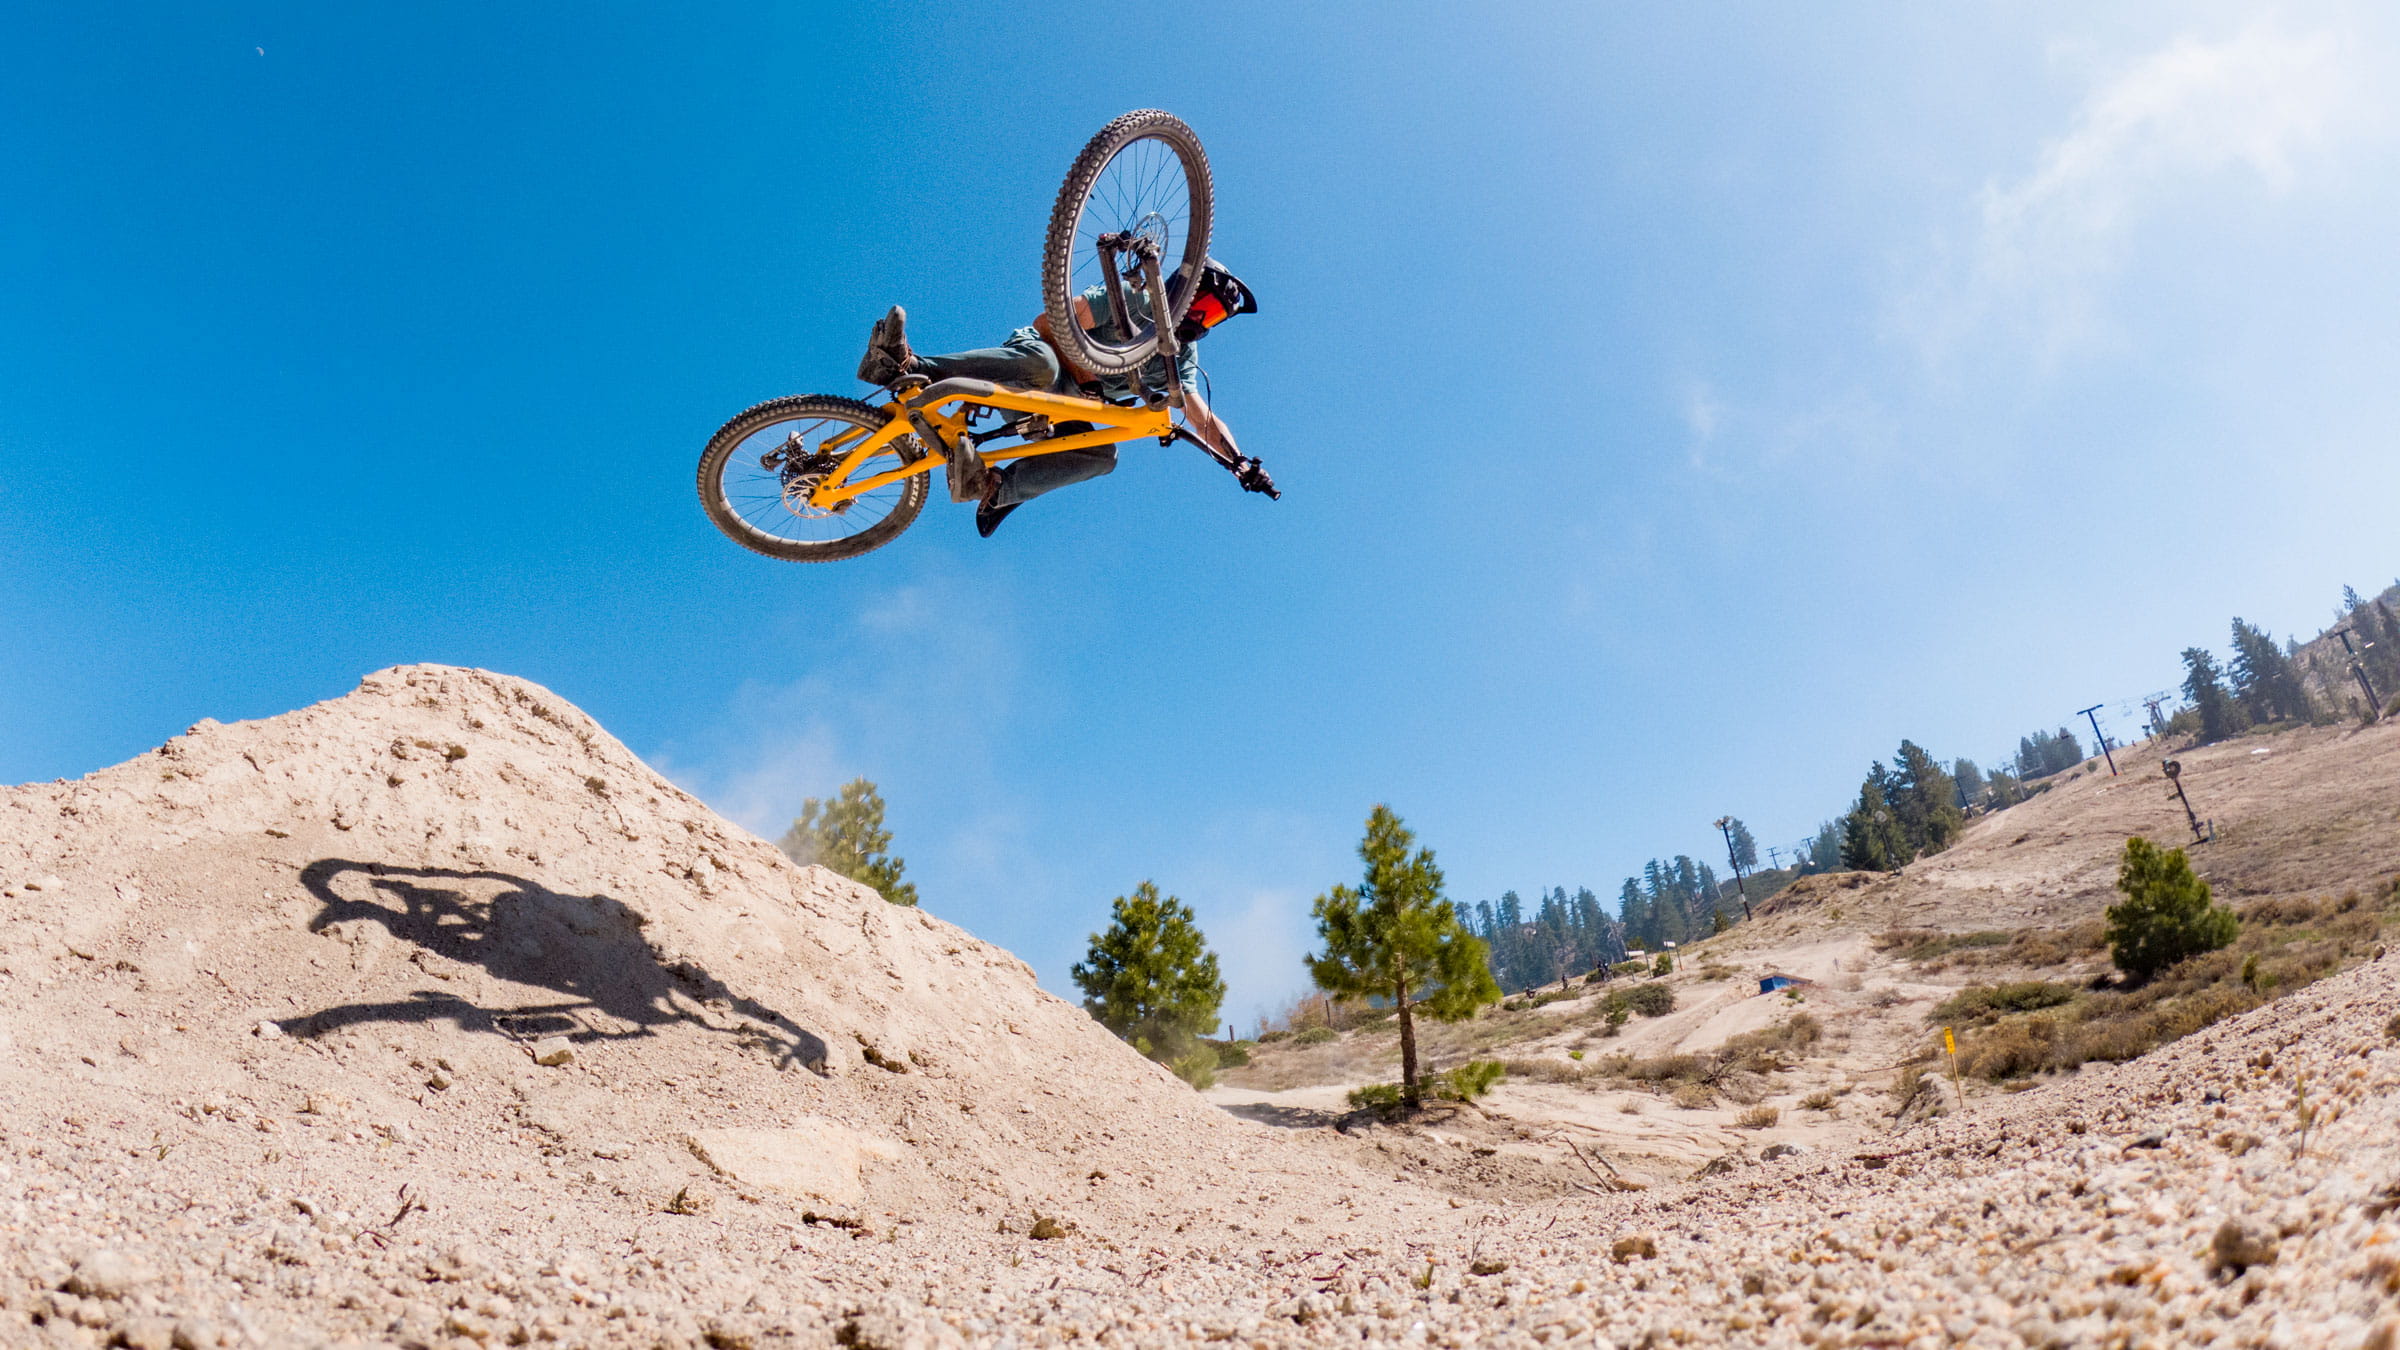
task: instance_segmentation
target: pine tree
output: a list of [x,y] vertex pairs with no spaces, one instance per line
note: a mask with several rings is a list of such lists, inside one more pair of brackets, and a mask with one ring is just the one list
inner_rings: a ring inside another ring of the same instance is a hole
[[1429,848],[1409,852],[1416,838],[1386,805],[1374,807],[1358,852],[1366,868],[1359,888],[1339,885],[1317,899],[1313,909],[1325,950],[1305,959],[1318,988],[1339,997],[1384,997],[1392,999],[1400,1028],[1403,1103],[1412,1110],[1421,1103],[1414,1018],[1419,1012],[1443,1021],[1462,1020],[1500,996],[1482,943],[1462,927],[1451,902],[1441,896],[1443,877]]
[[1655,935],[1655,919],[1646,896],[1635,878],[1627,877],[1620,892],[1620,919],[1625,931],[1626,941],[1652,948],[1657,946]]
[[819,865],[876,890],[890,903],[913,906],[919,902],[914,884],[902,882],[905,861],[888,853],[893,835],[883,827],[885,804],[874,783],[862,777],[842,786],[833,800],[805,799],[801,815],[778,842],[778,847],[796,863]]
[[1889,788],[1891,809],[1897,816],[1912,855],[1932,854],[1946,849],[1964,828],[1964,818],[1955,800],[1957,788],[1953,780],[1930,755],[1911,741],[1905,740],[1899,746]]
[[2078,739],[2069,728],[2061,727],[2049,741],[2048,772],[2055,773],[2070,769],[2081,763],[2086,757]]
[[2364,603],[2362,597],[2350,585],[2344,585],[2342,589],[2342,610],[2344,614],[2355,613]]
[[2235,655],[2228,668],[2234,696],[2255,724],[2284,720],[2307,720],[2313,711],[2290,661],[2264,630],[2236,618],[2232,622],[2232,639]]
[[1072,978],[1085,995],[1083,1006],[1093,1017],[1148,1058],[1166,1064],[1197,1088],[1209,1087],[1217,1059],[1198,1039],[1213,1026],[1226,991],[1216,955],[1209,951],[1191,909],[1173,896],[1161,897],[1154,883],[1144,880],[1130,896],[1114,899],[1110,928],[1090,936],[1086,959],[1072,968]]
[[2222,683],[2217,663],[2211,654],[2202,648],[2187,648],[2180,656],[2188,671],[2181,688],[2201,720],[2200,742],[2210,743],[2230,737],[2243,729],[2240,709]]
[[2183,848],[2160,850],[2143,837],[2127,839],[2116,886],[2127,898],[2106,910],[2106,935],[2116,967],[2137,979],[2144,979],[2186,958],[2229,945],[2238,933],[2238,918],[2230,909],[2212,904],[2210,886],[2192,872]]
[[1859,798],[1844,822],[1843,865],[1853,870],[1899,871],[1913,856],[1901,825],[1890,806],[1888,794],[1890,774],[1878,761],[1862,784]]
[[1830,872],[1844,867],[1844,849],[1845,829],[1842,820],[1829,820],[1821,823],[1819,830],[1809,843],[1808,868],[1814,872]]
[[1730,821],[1732,860],[1744,869],[1755,870],[1758,866],[1758,851],[1755,838],[1742,821],[1737,816]]
[[1963,809],[1974,806],[1984,792],[1984,781],[1982,773],[1974,761],[1962,757],[1953,761],[1951,772],[1954,785],[1954,802]]
[[2367,619],[2372,621],[2373,629],[2366,655],[2370,675],[2385,698],[2389,699],[2395,685],[2400,685],[2400,617],[2396,617],[2388,604],[2379,598],[2368,606],[2359,627],[2367,627]]

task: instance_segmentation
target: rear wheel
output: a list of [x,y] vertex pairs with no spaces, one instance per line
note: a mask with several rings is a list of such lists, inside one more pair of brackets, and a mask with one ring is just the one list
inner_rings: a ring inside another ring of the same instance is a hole
[[[927,502],[929,474],[921,472],[885,485],[829,510],[808,506],[806,495],[862,436],[885,427],[890,415],[881,409],[843,396],[808,395],[771,400],[739,413],[711,438],[698,465],[697,489],[708,518],[731,539],[754,552],[791,561],[824,562],[855,557],[889,542],[911,524]],[[850,472],[849,481],[860,481],[897,468],[916,455],[914,438],[902,437]]]
[[[1103,235],[1118,233],[1145,237],[1157,244],[1170,312],[1162,321],[1171,328],[1188,309],[1210,241],[1213,189],[1207,158],[1196,133],[1179,118],[1160,110],[1140,110],[1118,117],[1094,136],[1075,161],[1056,199],[1046,239],[1043,280],[1046,310],[1052,333],[1068,344],[1074,360],[1103,375],[1135,370],[1157,351],[1158,324],[1137,322],[1134,332],[1109,340],[1085,331],[1076,321],[1072,304],[1086,289],[1104,285],[1105,264],[1098,242]],[[1109,318],[1105,299],[1094,301],[1094,313],[1105,323]],[[1129,300],[1136,287],[1126,283]]]

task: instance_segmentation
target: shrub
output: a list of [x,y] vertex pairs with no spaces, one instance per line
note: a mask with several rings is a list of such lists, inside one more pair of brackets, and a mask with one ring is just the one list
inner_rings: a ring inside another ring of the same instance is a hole
[[2230,909],[2212,904],[2209,885],[2194,874],[2181,847],[2163,851],[2138,835],[2126,841],[2116,887],[2128,898],[2107,910],[2107,937],[2116,967],[2138,980],[2145,979],[2189,957],[2227,947],[2238,935],[2239,921]]
[[2388,1037],[2395,1041],[2400,1041],[2400,1014],[2397,1014],[2388,1022],[2385,1029]]
[[1611,975],[1624,976],[1637,976],[1644,973],[1650,968],[1648,963],[1640,959],[1636,958],[1614,964],[1608,968]]
[[1680,1085],[1673,1094],[1671,1100],[1676,1107],[1683,1109],[1706,1109],[1714,1104],[1714,1095],[1706,1085],[1696,1082]]
[[1257,1039],[1257,1043],[1262,1045],[1269,1044],[1291,1039],[1293,1035],[1292,1031],[1281,1029],[1263,1031]]
[[1821,1024],[1811,1015],[1803,1011],[1780,1023],[1728,1038],[1715,1053],[1716,1063],[1730,1069],[1755,1073],[1775,1072],[1788,1067],[1783,1058],[1784,1052],[1797,1052],[1815,1044],[1822,1038]]
[[1249,1051],[1253,1043],[1237,1039],[1220,1043],[1211,1042],[1217,1052],[1220,1067],[1229,1068],[1245,1067],[1250,1061]]
[[1820,1090],[1802,1098],[1799,1104],[1803,1109],[1815,1111],[1830,1111],[1836,1106],[1836,1096],[1831,1090]]
[[1621,1113],[1631,1115],[1643,1114],[1645,1107],[1644,1100],[1638,1096],[1628,1096],[1620,1101],[1618,1109]]
[[1620,1059],[1609,1066],[1621,1077],[1634,1081],[1657,1082],[1680,1080],[1696,1080],[1710,1069],[1709,1062],[1695,1054],[1671,1054],[1638,1060]]
[[1544,1058],[1513,1058],[1502,1062],[1508,1075],[1544,1082],[1576,1084],[1583,1082],[1595,1076],[1595,1070],[1580,1064]]
[[[1464,1063],[1447,1070],[1426,1075],[1422,1081],[1422,1096],[1429,1100],[1471,1101],[1486,1094],[1507,1072],[1508,1066],[1497,1060],[1477,1060]],[[1404,1103],[1400,1084],[1370,1084],[1354,1089],[1346,1095],[1352,1108],[1378,1110],[1390,1115]]]
[[1602,1005],[1604,1010],[1611,1014],[1621,1009],[1647,1017],[1663,1016],[1673,1010],[1675,1003],[1674,990],[1663,984],[1648,982],[1611,992]]
[[1354,1109],[1377,1109],[1388,1113],[1397,1111],[1402,1101],[1401,1085],[1392,1083],[1365,1084],[1347,1092],[1347,1102]]
[[1470,1101],[1485,1095],[1507,1073],[1507,1066],[1498,1060],[1472,1060],[1436,1076],[1430,1094],[1440,1099]]
[[1737,1119],[1736,1123],[1740,1128],[1761,1129],[1771,1127],[1777,1123],[1780,1117],[1778,1108],[1766,1105],[1758,1105],[1743,1111]]
[[2007,932],[1987,931],[1952,933],[1936,929],[1904,928],[1885,931],[1874,938],[1875,945],[1881,950],[1894,951],[1898,959],[1913,962],[1933,961],[1955,952],[2004,946],[2013,940]]
[[1217,1050],[1207,1043],[1197,1043],[1189,1052],[1166,1061],[1172,1072],[1196,1089],[1204,1090],[1214,1085],[1216,1071],[1220,1062]]
[[1338,1035],[1331,1027],[1319,1025],[1308,1028],[1298,1033],[1293,1039],[1295,1044],[1304,1046],[1322,1044],[1336,1040]]
[[1972,986],[1961,990],[1935,1007],[1928,1015],[1928,1020],[1939,1023],[1967,1021],[1989,1021],[2011,1013],[2035,1011],[2071,1003],[2078,993],[2072,986],[2046,981],[2024,981],[1995,985]]
[[1656,977],[1665,977],[1673,971],[1673,962],[1671,954],[1663,952],[1656,957],[1652,967],[1652,974]]

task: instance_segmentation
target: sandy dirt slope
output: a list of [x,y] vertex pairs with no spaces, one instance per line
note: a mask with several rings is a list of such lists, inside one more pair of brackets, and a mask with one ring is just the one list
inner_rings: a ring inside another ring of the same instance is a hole
[[[2095,1070],[1931,1124],[1845,1123],[1812,1152],[1718,1177],[1598,1194],[1550,1125],[1464,1108],[1416,1129],[1300,1129],[1302,1107],[1218,1111],[1045,993],[1008,954],[774,853],[659,779],[579,713],[533,685],[478,672],[420,666],[379,673],[349,697],[261,723],[199,727],[155,753],[77,781],[0,791],[0,1346],[806,1345],[1121,1344],[2194,1344],[2389,1345],[2400,1267],[2400,1066],[2392,960],[2380,961],[2126,1067]],[[1754,1016],[1695,987],[1688,1019],[1628,1033],[1683,1045]],[[1662,1111],[1626,1119],[1671,1155],[1712,1126]],[[1810,1001],[1832,1027],[1852,997],[1877,1017],[1873,982]],[[1562,1014],[1543,1034],[1584,1035]]]
[[[1521,1146],[1538,1157],[1570,1137],[1606,1153],[1630,1176],[1654,1184],[1783,1144],[1818,1149],[1864,1143],[1893,1128],[1894,1107],[1883,1092],[1937,1033],[1925,1020],[1931,1008],[1965,984],[2023,977],[2081,982],[2106,968],[2097,951],[2043,968],[1982,964],[1928,970],[1873,941],[1893,928],[1965,932],[2090,925],[2113,901],[2118,853],[2129,834],[2175,843],[2191,839],[2180,807],[2167,795],[2158,746],[2118,751],[2118,777],[2101,770],[2054,777],[2048,790],[2013,808],[1973,821],[1953,848],[1889,876],[1852,873],[1809,877],[1757,907],[1757,919],[1678,951],[1672,1014],[1631,1020],[1617,1037],[1604,1035],[1600,989],[1582,988],[1535,1011],[1425,1031],[1432,1067],[1490,1056],[1570,1072],[1606,1057],[1702,1053],[1805,1012],[1826,1034],[1786,1071],[1680,1106],[1664,1091],[1608,1083],[1566,1088],[1520,1072],[1486,1102]],[[2180,753],[2188,793],[2217,829],[2216,841],[2193,850],[2193,862],[2227,900],[2365,890],[2400,869],[2400,724],[2283,731]],[[1306,1049],[1270,1046],[1211,1095],[1255,1118],[1297,1124],[1337,1119],[1345,1088],[1398,1077],[1396,1036],[1386,1026]],[[1792,998],[1758,994],[1757,979],[1779,972],[1815,982]],[[1780,1113],[1772,1126],[1743,1126],[1743,1114],[1760,1106]],[[1996,1095],[1996,1086],[1970,1082],[1968,1094]]]

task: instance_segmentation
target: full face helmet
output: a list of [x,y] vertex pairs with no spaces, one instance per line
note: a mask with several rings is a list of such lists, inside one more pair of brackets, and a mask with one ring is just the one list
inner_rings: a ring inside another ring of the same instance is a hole
[[1208,256],[1198,274],[1195,297],[1176,329],[1177,342],[1188,344],[1206,335],[1216,326],[1232,316],[1258,312],[1255,297],[1245,284],[1213,257]]

